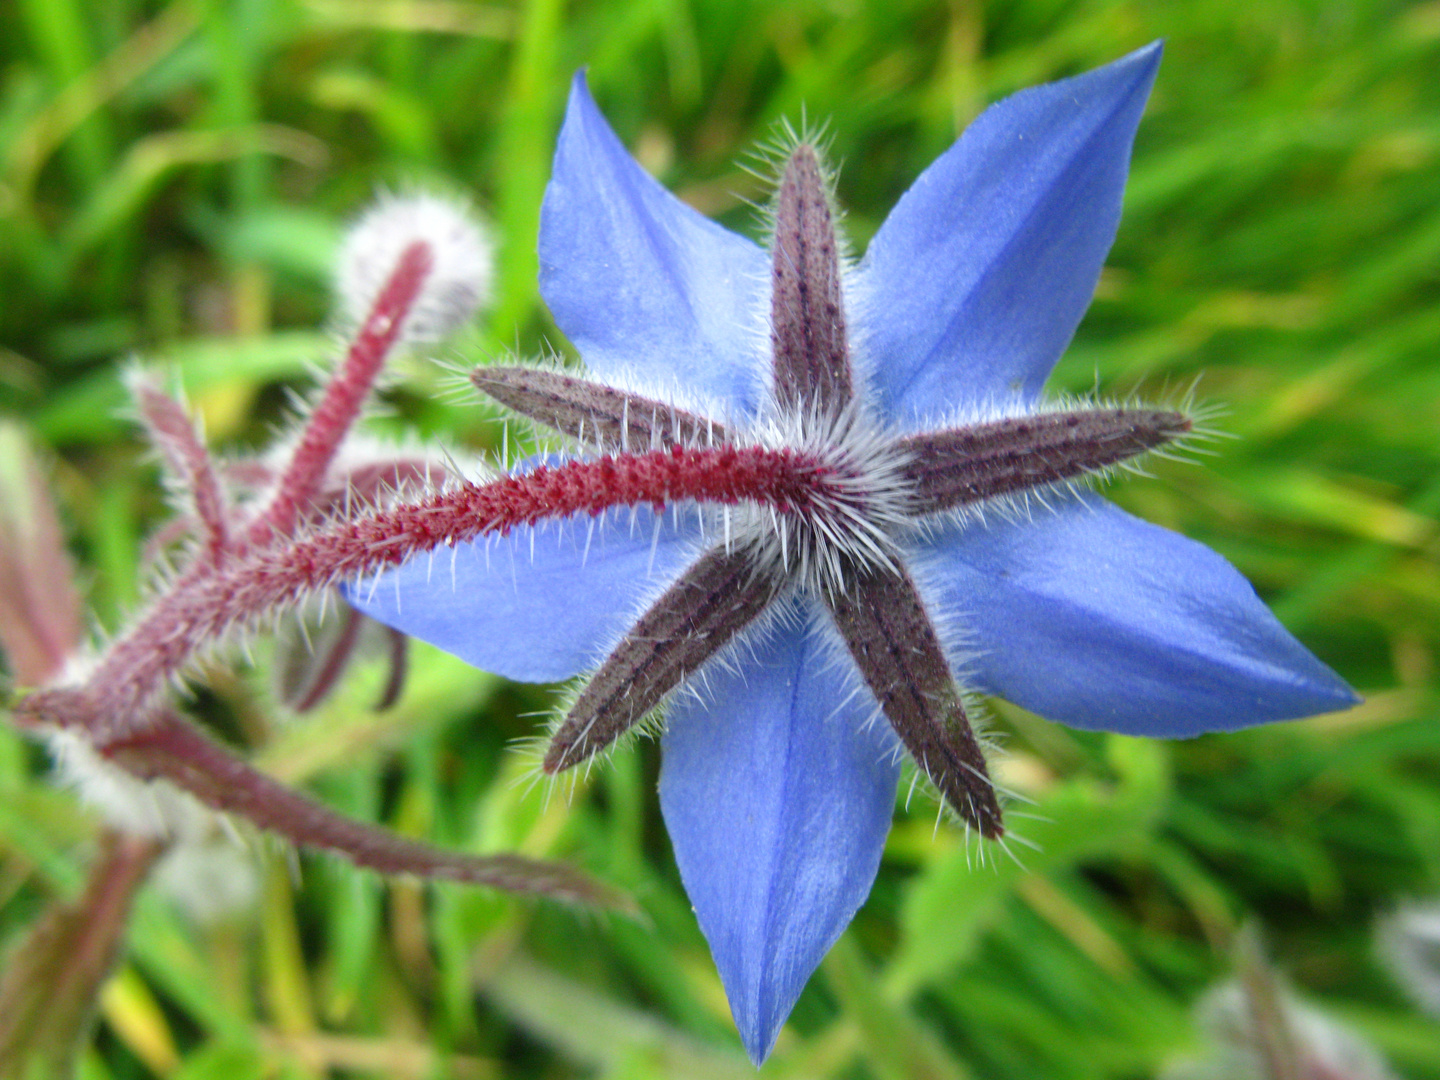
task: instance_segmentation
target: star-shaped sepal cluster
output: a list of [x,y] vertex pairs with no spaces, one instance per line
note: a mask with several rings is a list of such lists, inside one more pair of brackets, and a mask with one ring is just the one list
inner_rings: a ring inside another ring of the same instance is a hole
[[559,371],[491,366],[473,372],[472,382],[503,406],[603,454],[686,446],[772,448],[777,441],[820,460],[826,470],[824,490],[780,513],[728,512],[706,551],[643,613],[584,686],[551,738],[543,769],[553,774],[582,763],[634,728],[793,589],[810,592],[823,604],[864,683],[905,749],[955,812],[987,838],[1002,835],[1001,810],[955,669],[904,558],[907,537],[939,517],[996,505],[1013,509],[1029,495],[1082,481],[1190,434],[1193,421],[1181,410],[1134,407],[1092,407],[1032,412],[917,433],[888,432],[868,411],[857,381],[847,334],[839,240],[824,171],[815,148],[803,142],[788,155],[774,200],[770,316],[772,400],[763,421],[747,426]]
[[594,673],[557,729],[545,764],[553,773],[588,759],[664,706],[659,801],[682,881],[713,954],[748,1052],[763,1061],[812,971],[863,903],[880,864],[906,749],[966,823],[991,836],[1002,828],[964,685],[1074,727],[1177,738],[1347,707],[1354,693],[1274,619],[1239,572],[1204,546],[1130,516],[1083,487],[1086,477],[1170,448],[1194,426],[1184,410],[1046,404],[1041,390],[1084,315],[1117,228],[1131,144],[1160,60],[1158,43],[1090,73],[1016,94],[986,110],[902,197],[853,265],[843,256],[825,176],[813,149],[797,146],[782,165],[768,251],[695,213],[643,172],[576,76],[540,220],[541,293],[588,372],[486,366],[474,380],[490,396],[579,445],[572,461],[536,465],[506,482],[588,479],[598,487],[535,524],[454,549],[447,561],[414,560],[347,594],[365,612],[494,673],[540,683]]

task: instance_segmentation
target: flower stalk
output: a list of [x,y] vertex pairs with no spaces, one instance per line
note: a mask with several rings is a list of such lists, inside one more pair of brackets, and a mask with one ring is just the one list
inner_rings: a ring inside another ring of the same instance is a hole
[[845,496],[825,462],[787,449],[727,448],[680,448],[573,461],[481,484],[459,483],[448,490],[330,524],[286,544],[277,543],[236,557],[215,572],[184,578],[104,654],[83,686],[45,689],[20,700],[15,709],[19,722],[83,729],[100,748],[120,743],[155,720],[155,707],[168,684],[201,652],[232,630],[251,627],[292,608],[317,591],[341,581],[361,579],[415,557],[548,519],[642,505],[663,508],[682,499],[729,505],[750,501],[788,513]]
[[434,254],[428,243],[417,241],[404,248],[395,267],[380,292],[340,366],[309,419],[270,504],[249,529],[248,543],[261,545],[275,536],[290,536],[303,510],[313,502],[340,444],[348,434],[385,363],[398,344],[409,311],[414,307],[434,267]]
[[139,375],[132,380],[130,389],[151,442],[159,453],[176,488],[188,497],[193,515],[192,527],[199,535],[200,549],[196,557],[197,566],[218,563],[231,548],[229,511],[220,479],[191,417],[180,402],[165,393],[147,377]]

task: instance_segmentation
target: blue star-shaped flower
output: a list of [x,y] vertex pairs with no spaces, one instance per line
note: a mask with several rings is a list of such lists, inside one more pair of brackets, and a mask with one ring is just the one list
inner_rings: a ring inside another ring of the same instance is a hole
[[483,367],[476,384],[506,405],[574,438],[612,450],[672,445],[795,446],[832,464],[851,496],[806,514],[739,508],[653,515],[649,510],[542,525],[457,551],[450,572],[419,559],[352,599],[366,613],[509,678],[549,682],[596,670],[557,732],[545,764],[551,772],[584,760],[665,702],[661,803],[681,871],[752,1059],[762,1061],[806,980],[868,894],[891,821],[902,745],[969,824],[998,836],[1001,818],[959,683],[1077,727],[1174,738],[1348,707],[1354,693],[1280,626],[1236,570],[1203,546],[1132,517],[1069,483],[1184,435],[1190,422],[1178,412],[1129,408],[1068,410],[1040,405],[1040,390],[1086,309],[1116,228],[1132,140],[1160,58],[1155,44],[1095,72],[1019,93],[986,111],[911,188],[853,268],[840,257],[826,184],[811,148],[790,155],[777,193],[771,253],[711,223],[668,194],[627,155],[577,76],[544,205],[540,244],[544,298],[598,381],[551,371]]

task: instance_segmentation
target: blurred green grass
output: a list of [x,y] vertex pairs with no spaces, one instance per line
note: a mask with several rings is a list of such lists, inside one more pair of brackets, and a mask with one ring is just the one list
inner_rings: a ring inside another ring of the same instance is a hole
[[[1354,713],[1173,745],[1073,733],[1000,706],[1008,779],[1037,800],[1043,818],[1020,826],[1043,850],[985,864],[922,800],[899,817],[873,897],[806,992],[764,1076],[1142,1078],[1200,1045],[1189,1006],[1228,971],[1235,930],[1253,918],[1302,995],[1362,1030],[1411,1079],[1440,1078],[1440,1026],[1414,1012],[1374,963],[1371,924],[1402,898],[1440,893],[1440,749],[1435,670],[1440,628],[1440,79],[1440,4],[1274,0],[1007,2],[644,0],[481,5],[461,0],[15,0],[0,8],[0,406],[54,450],[57,490],[102,628],[136,602],[138,545],[164,512],[154,473],[125,420],[117,372],[126,356],[174,366],[220,447],[261,445],[326,347],[327,270],[335,238],[378,188],[420,183],[471,194],[493,224],[501,248],[496,307],[477,332],[442,356],[467,362],[563,344],[535,293],[537,212],[570,73],[581,65],[619,134],[668,185],[733,228],[755,229],[745,157],[784,118],[826,118],[857,248],[915,176],[990,99],[1097,65],[1161,36],[1168,53],[1138,140],[1124,221],[1097,299],[1053,385],[1162,395],[1195,380],[1230,434],[1201,465],[1165,463],[1110,492],[1127,507],[1216,547],[1245,571],[1289,626],[1368,696]],[[509,741],[533,734],[546,691],[511,687],[422,649],[408,694],[393,712],[370,714],[363,685],[307,725],[275,729],[261,760],[339,807],[445,843],[570,857],[636,892],[649,926],[462,890],[380,882],[308,856],[294,879],[283,856],[260,844],[265,889],[255,911],[201,928],[147,890],[82,1074],[91,1078],[543,1076],[697,1077],[750,1075],[676,873],[655,804],[656,749],[628,749],[562,799],[529,790]],[[0,948],[14,940],[47,897],[74,893],[92,847],[95,824],[45,781],[39,753],[0,728]],[[453,446],[493,447],[493,413],[446,395],[437,369],[415,361],[386,397],[394,415]],[[261,676],[222,685],[212,708],[242,712],[267,698]]]

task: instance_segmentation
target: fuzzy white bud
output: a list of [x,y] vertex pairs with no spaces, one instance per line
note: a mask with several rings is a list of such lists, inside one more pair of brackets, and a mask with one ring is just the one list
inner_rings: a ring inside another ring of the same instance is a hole
[[251,908],[260,887],[254,854],[243,847],[222,817],[166,780],[143,781],[102,756],[82,734],[64,729],[49,729],[45,734],[61,784],[74,788],[85,803],[93,807],[109,827],[129,835],[164,841],[171,846],[155,869],[154,879],[161,892],[197,923],[209,923]]
[[[1271,1050],[1295,1054],[1294,1060],[1286,1060],[1302,1077],[1333,1077],[1337,1080],[1398,1080],[1381,1056],[1363,1037],[1328,1014],[1298,1001],[1287,988],[1278,988],[1276,1015],[1259,1014],[1276,1027],[1268,1035],[1276,1044]],[[1249,989],[1238,980],[1230,980],[1210,989],[1201,999],[1198,1009],[1199,1023],[1209,1039],[1205,1057],[1175,1062],[1160,1073],[1161,1080],[1269,1080],[1275,1076],[1263,1048],[1268,1037],[1257,1029],[1257,1010]]]
[[350,325],[359,326],[364,322],[407,248],[422,242],[430,250],[431,268],[414,303],[410,307],[399,337],[409,342],[438,340],[460,328],[489,299],[494,273],[493,243],[468,208],[459,202],[429,194],[384,194],[353,226],[342,247],[337,268],[336,287],[342,317]]
[[102,756],[84,735],[68,729],[51,729],[44,734],[61,784],[75,789],[85,803],[95,808],[107,825],[128,835],[172,841],[184,841],[209,835],[217,826],[218,816],[188,793],[163,780],[148,781],[138,778]]
[[1440,1018],[1440,903],[1432,900],[1424,903],[1413,902],[1403,905],[1380,924],[1378,936],[1378,953],[1393,976],[1420,1008],[1432,1016]]
[[259,895],[261,882],[256,853],[243,846],[229,833],[216,832],[206,836],[176,844],[164,856],[155,868],[153,878],[155,884],[194,924],[207,925],[241,915],[253,908]]

